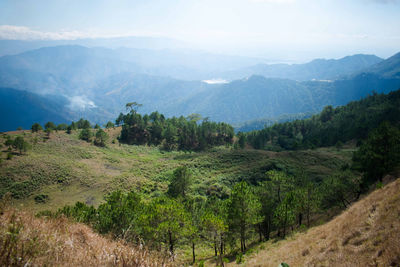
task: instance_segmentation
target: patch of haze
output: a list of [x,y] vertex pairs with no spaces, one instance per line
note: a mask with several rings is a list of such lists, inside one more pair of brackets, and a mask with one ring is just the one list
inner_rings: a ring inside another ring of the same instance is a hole
[[71,97],[68,97],[68,98],[70,102],[68,106],[69,109],[74,110],[84,110],[97,107],[93,101],[89,99],[85,96],[75,96]]
[[222,79],[212,79],[208,80],[203,80],[202,82],[209,84],[223,84],[230,83],[226,80]]

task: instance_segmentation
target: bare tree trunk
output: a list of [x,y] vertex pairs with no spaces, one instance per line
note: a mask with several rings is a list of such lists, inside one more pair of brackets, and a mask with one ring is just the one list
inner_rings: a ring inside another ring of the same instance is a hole
[[169,236],[169,246],[170,244],[169,249],[171,254],[173,255],[174,253],[174,246],[172,237],[172,233],[170,231],[168,232]]
[[220,239],[220,263],[221,265],[219,266],[224,267],[223,256],[223,252],[224,246],[223,237],[221,234]]
[[302,224],[303,214],[301,213],[299,213],[298,220],[298,225],[301,226]]
[[217,249],[217,243],[216,236],[214,236],[214,248],[215,256],[219,255],[218,254]]
[[193,263],[194,264],[196,259],[195,254],[195,244],[196,243],[192,242],[192,249]]

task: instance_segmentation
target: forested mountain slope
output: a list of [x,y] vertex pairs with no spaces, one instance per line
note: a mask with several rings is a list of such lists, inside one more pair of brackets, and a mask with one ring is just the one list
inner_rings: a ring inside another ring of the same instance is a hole
[[247,141],[255,148],[296,149],[300,149],[334,145],[338,143],[343,143],[353,139],[360,140],[366,138],[371,130],[378,127],[382,122],[387,121],[395,126],[399,126],[400,120],[400,89],[387,94],[373,94],[359,101],[353,101],[346,105],[335,108],[328,106],[319,114],[315,115],[308,119],[273,125],[262,130],[246,133]]

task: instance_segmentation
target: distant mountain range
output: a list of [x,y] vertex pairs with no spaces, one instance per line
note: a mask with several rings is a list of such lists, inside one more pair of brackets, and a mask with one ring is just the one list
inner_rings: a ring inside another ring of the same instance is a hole
[[[138,49],[122,48],[113,50],[106,48],[90,48],[79,46],[56,46],[37,49],[19,54],[0,57],[0,86],[2,90],[2,103],[20,103],[37,111],[46,110],[49,117],[29,117],[24,110],[15,109],[9,118],[3,118],[1,122],[1,130],[12,130],[17,126],[28,127],[34,122],[40,122],[51,118],[55,121],[69,121],[85,117],[93,122],[100,123],[115,119],[118,114],[123,111],[126,103],[134,101],[144,104],[138,112],[147,113],[157,110],[169,116],[177,116],[198,113],[213,120],[235,123],[266,118],[273,121],[284,114],[313,113],[318,112],[326,105],[342,105],[365,96],[373,91],[386,92],[400,88],[400,53],[386,60],[370,55],[361,55],[349,56],[339,60],[315,60],[307,64],[287,65],[281,64],[270,65],[260,64],[251,66],[257,59],[163,50]],[[245,77],[230,82],[211,84],[201,80],[224,77],[214,75],[235,72]],[[189,80],[179,76],[194,76]],[[256,71],[261,69],[265,77]],[[11,123],[12,119],[20,123]]]
[[260,64],[229,72],[224,73],[220,75],[222,78],[229,79],[233,79],[244,78],[253,75],[260,75],[269,78],[277,78],[290,79],[299,81],[316,80],[334,80],[358,71],[361,71],[384,60],[374,55],[366,55],[358,54],[360,55],[347,56],[338,60],[332,59],[327,60],[325,59],[316,59],[308,63],[304,64]]

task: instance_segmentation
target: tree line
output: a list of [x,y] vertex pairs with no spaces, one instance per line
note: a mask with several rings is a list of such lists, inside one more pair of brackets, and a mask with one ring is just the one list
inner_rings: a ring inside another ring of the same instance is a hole
[[[196,114],[190,115],[186,118],[182,116],[178,118],[177,117],[167,118],[158,112],[154,112],[149,115],[142,115],[138,113],[132,108],[130,112],[126,114],[120,114],[116,121],[116,125],[122,125],[122,129],[119,141],[128,144],[142,145],[146,144],[158,146],[166,150],[182,150],[199,151],[204,150],[210,147],[224,145],[230,145],[233,143],[234,131],[233,127],[226,123],[221,123],[211,122],[207,119],[201,119],[200,115]],[[199,123],[200,119],[203,122]]]
[[[186,117],[181,116],[177,117],[167,118],[162,114],[155,112],[143,115],[139,114],[135,108],[141,105],[134,102],[126,104],[131,109],[130,112],[126,114],[121,113],[116,119],[115,124],[109,120],[104,128],[113,128],[116,126],[122,126],[121,134],[118,139],[121,143],[125,143],[131,145],[151,145],[158,146],[162,149],[169,151],[174,150],[201,151],[211,147],[225,145],[229,146],[233,144],[235,135],[233,127],[225,122],[218,123],[209,121],[207,117],[203,119],[199,114],[192,114]],[[108,139],[108,135],[97,123],[93,128],[88,120],[80,119],[79,121],[73,122],[69,125],[65,124],[56,125],[52,122],[46,123],[44,131],[46,131],[48,138],[53,131],[65,130],[69,135],[75,130],[80,130],[79,138],[88,142],[92,142],[96,145],[101,146],[105,146]],[[43,127],[36,122],[31,128],[32,132],[42,131]],[[94,134],[90,128],[98,129]]]

